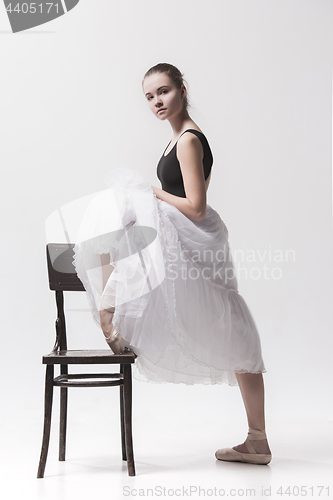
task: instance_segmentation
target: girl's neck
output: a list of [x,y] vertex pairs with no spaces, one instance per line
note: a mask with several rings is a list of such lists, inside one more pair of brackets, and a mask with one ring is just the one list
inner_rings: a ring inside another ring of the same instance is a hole
[[187,128],[189,128],[195,124],[188,114],[187,110],[183,110],[180,114],[170,119],[169,122],[172,128],[174,136],[174,138],[178,138],[179,135]]

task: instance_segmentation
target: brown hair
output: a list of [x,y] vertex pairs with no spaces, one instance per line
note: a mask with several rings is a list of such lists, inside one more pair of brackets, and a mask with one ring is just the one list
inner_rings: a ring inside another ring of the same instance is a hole
[[[150,68],[145,74],[143,79],[142,84],[143,85],[145,78],[153,74],[158,73],[166,73],[174,83],[179,90],[183,84],[187,89],[188,85],[185,79],[184,81],[183,75],[178,68],[171,64],[167,63],[158,63],[158,64]],[[187,94],[184,99],[184,108],[187,110],[190,105],[188,101]]]

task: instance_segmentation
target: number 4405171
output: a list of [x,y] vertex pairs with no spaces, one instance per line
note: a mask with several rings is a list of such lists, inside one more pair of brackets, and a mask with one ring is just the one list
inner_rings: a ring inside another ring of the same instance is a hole
[[312,486],[289,486],[285,488],[281,487],[277,490],[277,494],[281,496],[294,496],[292,497],[299,496],[308,496],[312,497],[316,494],[316,498],[321,497],[329,496],[329,487],[319,486],[314,487]]
[[41,4],[35,3],[23,3],[21,4],[17,3],[13,8],[11,2],[6,8],[7,11],[11,13],[13,12],[22,13],[34,13],[38,12],[41,13],[43,12],[43,8],[44,6],[44,11],[45,13],[49,13],[52,8],[55,8],[57,13],[58,13],[59,6],[58,3],[52,3],[54,2],[50,3]]

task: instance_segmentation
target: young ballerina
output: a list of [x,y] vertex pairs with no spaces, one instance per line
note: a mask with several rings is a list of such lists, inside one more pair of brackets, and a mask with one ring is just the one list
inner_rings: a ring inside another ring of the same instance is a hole
[[[92,213],[95,218],[105,214],[103,196],[97,200],[83,224],[85,230],[80,244],[75,247],[75,263],[78,274],[87,291],[95,320],[99,322],[109,346],[117,354],[131,348],[138,356],[136,364],[144,380],[191,384],[197,383],[212,384],[226,382],[230,385],[239,385],[247,414],[249,432],[245,442],[235,447],[217,450],[215,457],[220,460],[267,464],[271,461],[271,453],[265,432],[263,364],[259,335],[248,307],[239,293],[228,241],[228,229],[216,211],[207,203],[206,194],[210,182],[213,156],[206,137],[188,113],[187,90],[181,73],[174,65],[161,63],[147,70],[142,83],[143,91],[149,107],[159,121],[168,120],[173,130],[173,135],[157,166],[157,173],[163,189],[148,184],[137,172],[122,168],[111,171],[107,180],[111,197],[116,199],[118,222],[111,228],[118,232],[124,229],[128,239],[133,228],[148,227],[155,229],[157,236],[154,244],[147,244],[135,261],[135,253],[127,258],[119,258],[114,244],[105,245],[108,236],[87,227]],[[85,271],[97,266],[97,254],[102,279],[97,280]],[[104,226],[104,233],[111,235],[110,227]],[[87,236],[94,244],[86,245]],[[137,244],[135,237],[131,242]]]

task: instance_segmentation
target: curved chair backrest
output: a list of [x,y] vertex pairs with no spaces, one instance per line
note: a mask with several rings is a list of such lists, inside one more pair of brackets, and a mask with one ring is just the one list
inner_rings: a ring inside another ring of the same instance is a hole
[[49,281],[49,286],[51,290],[60,291],[85,291],[82,283],[78,277],[73,263],[74,255],[74,244],[66,243],[50,243],[46,245],[47,262]]

